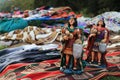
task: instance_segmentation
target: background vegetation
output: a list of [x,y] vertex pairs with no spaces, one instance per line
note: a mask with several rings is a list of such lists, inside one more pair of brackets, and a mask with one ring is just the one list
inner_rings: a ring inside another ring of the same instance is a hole
[[9,12],[14,8],[16,7],[20,9],[20,10],[33,9],[34,9],[34,1],[36,0],[0,0],[0,11],[8,12],[7,11]]
[[120,11],[120,0],[0,0],[0,10],[3,11],[10,11],[12,7],[18,7],[22,10],[30,9],[34,9],[38,7],[45,6],[59,7],[60,6],[70,6],[73,10],[74,11],[78,13],[82,13],[87,16],[95,16],[101,13],[109,11]]

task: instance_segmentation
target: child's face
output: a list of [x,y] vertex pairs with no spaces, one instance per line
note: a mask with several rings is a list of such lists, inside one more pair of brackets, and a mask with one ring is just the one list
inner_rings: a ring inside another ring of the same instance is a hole
[[74,18],[71,18],[69,21],[70,25],[73,25],[75,21]]
[[99,25],[103,25],[103,21],[99,21],[98,23]]

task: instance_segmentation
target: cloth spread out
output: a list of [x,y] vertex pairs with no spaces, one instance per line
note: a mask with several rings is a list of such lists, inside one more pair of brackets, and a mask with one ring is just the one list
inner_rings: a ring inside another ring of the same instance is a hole
[[22,80],[26,79],[35,80],[46,80],[50,79],[54,80],[58,79],[59,80],[63,79],[68,80],[89,80],[87,79],[92,80],[99,80],[104,77],[108,75],[116,76],[120,76],[120,71],[119,66],[114,66],[106,68],[96,68],[86,67],[84,70],[84,72],[78,75],[76,74],[70,74],[68,75],[61,72],[60,72],[59,68],[60,64],[60,59],[53,59],[55,60],[51,59],[53,60],[47,60],[40,62],[26,63],[22,63],[12,64],[6,67],[0,75],[0,80],[8,79],[9,80],[9,79],[14,80],[12,79]]

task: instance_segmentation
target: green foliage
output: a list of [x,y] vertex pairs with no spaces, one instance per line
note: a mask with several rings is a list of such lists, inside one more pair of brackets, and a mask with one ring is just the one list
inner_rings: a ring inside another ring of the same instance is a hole
[[5,2],[4,0],[4,2],[0,1],[0,11],[4,11],[5,12],[10,11],[10,8],[12,4],[12,2],[10,1]]
[[89,12],[87,8],[83,8],[80,12],[76,12],[80,14],[81,14],[86,17],[93,17],[93,14]]
[[120,11],[120,4],[119,0],[4,0],[4,2],[1,2],[0,0],[0,10],[5,11],[10,11],[11,7],[18,7],[22,9],[23,10],[30,9],[34,9],[38,7],[45,6],[50,6],[54,7],[67,6],[71,7],[73,11],[80,13],[81,11],[84,15],[85,13],[85,16],[95,16],[101,13],[108,11]]
[[100,80],[120,80],[120,77],[110,76],[106,76],[102,79]]
[[0,50],[7,48],[7,46],[1,45],[0,46]]
[[0,11],[5,11],[5,12],[9,11],[10,12],[12,8],[17,7],[21,9],[21,10],[32,9],[34,8],[34,3],[33,5],[34,1],[35,0],[5,0],[3,3],[1,0],[0,5]]
[[29,10],[27,9],[33,9],[34,3],[33,5],[34,1],[35,0],[12,0],[13,2],[13,6],[21,8],[23,10],[27,10],[25,9]]
[[[74,11],[78,13],[80,13],[80,12],[84,14],[86,16],[91,16],[89,17],[95,16],[101,13],[108,11],[120,11],[120,6],[119,8],[120,4],[119,0],[35,0],[35,6],[33,7],[37,8],[35,7],[46,6],[46,5],[49,6],[57,7],[62,6],[70,6],[73,10]],[[36,4],[39,3],[41,4]]]

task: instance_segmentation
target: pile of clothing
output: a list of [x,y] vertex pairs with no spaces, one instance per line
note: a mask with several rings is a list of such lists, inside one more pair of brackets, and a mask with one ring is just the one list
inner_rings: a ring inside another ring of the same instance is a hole
[[7,40],[7,41],[9,40],[16,41],[14,40],[18,41],[16,40],[29,43],[42,44],[51,43],[55,41],[57,37],[60,33],[60,29],[54,30],[51,28],[39,28],[35,26],[29,26],[27,27],[22,30],[23,29],[14,30],[8,33],[3,34],[0,38],[0,40]]

